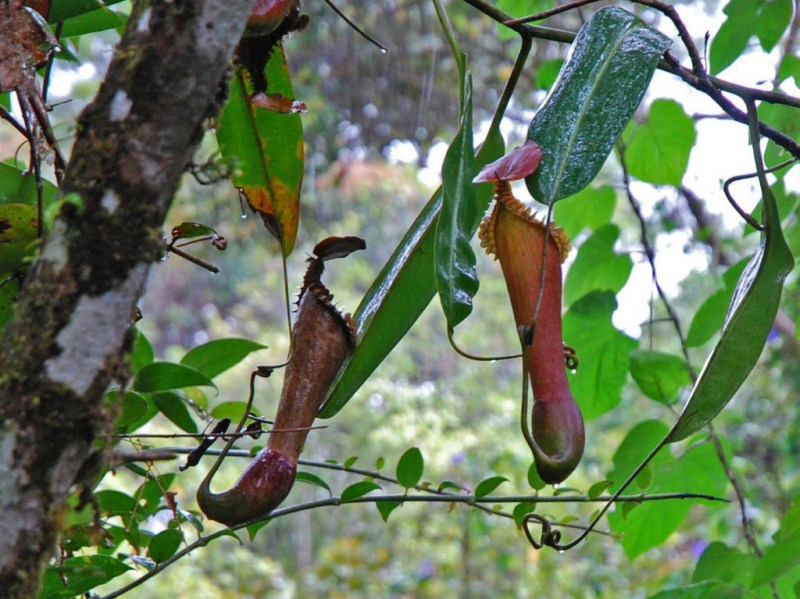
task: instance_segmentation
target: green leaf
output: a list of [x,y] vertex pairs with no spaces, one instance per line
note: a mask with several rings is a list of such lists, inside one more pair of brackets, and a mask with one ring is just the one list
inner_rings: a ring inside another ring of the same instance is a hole
[[697,563],[692,578],[692,582],[696,583],[708,580],[718,580],[741,585],[749,585],[754,567],[753,556],[743,553],[736,549],[728,547],[723,543],[716,541],[707,546]]
[[341,493],[341,501],[345,503],[361,497],[373,491],[381,489],[380,485],[372,481],[360,481],[349,486]]
[[748,41],[753,34],[753,26],[756,20],[757,3],[752,0],[731,0],[722,11],[728,16],[712,40],[709,53],[710,71],[712,75],[716,75],[732,64],[745,50]]
[[[119,433],[127,433],[135,430],[130,426],[139,421],[148,411],[149,407],[146,398],[138,393],[131,391],[126,391],[122,397],[120,414],[115,421],[115,427]],[[114,396],[113,401],[118,398],[119,392],[115,390],[110,392]]]
[[181,360],[181,364],[194,368],[208,377],[213,378],[239,363],[251,353],[268,347],[247,339],[231,338],[211,341],[190,350]]
[[358,458],[357,456],[351,456],[344,461],[343,466],[346,469],[350,468],[357,462]]
[[13,272],[27,270],[28,264],[34,255],[38,245],[37,216],[37,209],[33,206],[20,203],[8,203],[0,206],[0,255],[0,279],[4,279]]
[[[364,296],[353,317],[357,325],[359,342],[343,366],[320,415],[321,418],[330,418],[340,410],[406,333],[435,295],[434,244],[436,223],[442,200],[440,187],[422,210]],[[503,155],[503,140],[497,128],[489,132],[476,157],[476,169]],[[478,211],[487,209],[492,193],[491,185],[481,185],[476,188]]]
[[450,489],[457,490],[455,491],[465,490],[465,487],[462,485],[453,481],[446,480],[439,484],[437,490],[440,492]]
[[632,268],[632,262],[630,256],[626,254],[617,254],[614,250],[614,246],[619,236],[619,229],[614,225],[606,225],[596,230],[580,247],[576,259],[568,271],[563,292],[563,300],[565,305],[571,305],[588,293],[594,291],[610,291],[616,293],[622,289],[629,278]]
[[571,306],[563,320],[563,334],[565,343],[575,348],[580,363],[576,373],[568,375],[570,388],[586,421],[595,418],[613,408],[620,402],[622,389],[626,381],[629,367],[630,353],[637,347],[637,342],[617,330],[612,324],[611,319],[617,305],[614,293],[597,291],[586,295]]
[[536,467],[535,462],[530,464],[527,473],[527,480],[529,484],[534,490],[538,491],[546,488],[547,484],[542,479],[538,473]]
[[104,7],[63,21],[63,26],[61,32],[61,39],[81,36],[86,34],[115,29],[125,24],[125,19],[114,11]]
[[47,568],[43,578],[39,595],[39,599],[67,599],[84,594],[132,569],[115,557],[103,555],[91,555],[70,558],[65,560],[60,567],[51,566]]
[[[284,255],[288,256],[294,247],[298,225],[300,192],[304,169],[304,149],[302,135],[302,122],[299,114],[284,114],[252,105],[248,98],[254,91],[247,86],[243,68],[237,68],[231,79],[229,98],[221,115],[217,135],[220,151],[225,159],[235,170],[231,178],[235,186],[242,189],[251,207],[278,227]],[[295,98],[282,45],[278,43],[265,69],[270,94],[281,94],[288,98]]]
[[301,482],[322,488],[328,492],[330,496],[332,496],[332,492],[329,486],[323,479],[316,475],[308,472],[302,471],[298,471],[296,474],[295,480]]
[[564,60],[560,58],[545,61],[540,65],[536,72],[536,87],[540,89],[549,91],[556,82],[558,75],[564,64]]
[[162,504],[161,503],[165,493],[174,481],[176,473],[167,473],[156,477],[150,476],[140,487],[134,495],[139,498],[140,503],[144,502],[143,514],[150,516],[155,513]]
[[529,503],[526,502],[517,504],[513,510],[512,515],[518,527],[522,527],[525,515],[534,511],[536,506],[534,503]]
[[595,230],[610,222],[616,204],[616,194],[613,188],[608,186],[601,187],[587,187],[569,198],[569,201],[562,201],[555,206],[554,219],[558,225],[566,232],[569,238],[573,239],[586,228]]
[[666,590],[662,591],[650,596],[649,599],[743,599],[751,596],[745,588],[716,580],[709,580],[702,582]]
[[131,366],[134,373],[138,373],[141,369],[154,361],[154,350],[150,342],[141,330],[136,328],[133,350],[130,355]]
[[793,4],[792,0],[767,0],[760,3],[760,8],[755,26],[755,33],[764,51],[768,53],[771,52],[789,26],[791,22],[793,11]]
[[180,546],[183,539],[179,531],[174,529],[167,529],[154,536],[150,541],[148,548],[148,556],[157,563],[163,562],[173,556]]
[[95,497],[102,510],[109,515],[128,514],[134,510],[136,506],[136,501],[130,496],[119,491],[111,490],[104,490],[96,493]]
[[205,374],[189,366],[168,362],[156,362],[143,367],[137,374],[132,387],[135,391],[144,392],[156,392],[177,389],[192,386],[209,386],[216,387],[212,380]]
[[186,432],[191,433],[195,433],[199,432],[197,425],[191,415],[183,398],[180,394],[173,392],[156,392],[150,394],[159,411],[177,426]]
[[682,357],[652,350],[635,350],[631,355],[630,370],[632,377],[644,394],[656,401],[669,405],[678,400],[678,393],[683,386],[691,384],[691,379],[685,361]]
[[[214,407],[211,412],[212,417],[217,420],[221,420],[225,418],[230,418],[231,422],[238,423],[241,419],[247,407],[247,403],[240,401],[232,401],[230,402],[222,402]],[[255,409],[251,409],[252,412],[256,413]]]
[[506,477],[500,476],[493,476],[484,480],[480,483],[477,486],[474,493],[476,499],[480,499],[492,493],[495,489],[508,480]]
[[598,482],[591,485],[587,491],[587,496],[592,499],[594,499],[601,496],[607,489],[613,485],[613,482],[608,480],[604,480]]
[[401,502],[397,501],[376,501],[375,505],[380,514],[383,521],[388,522],[389,517],[392,512],[397,508],[401,506]]
[[764,557],[756,562],[754,573],[750,588],[754,588],[777,580],[782,576],[800,565],[800,536],[796,536],[788,540],[767,547],[764,553]]
[[712,338],[723,326],[728,305],[729,305],[737,282],[747,264],[748,260],[744,259],[729,268],[723,275],[724,287],[713,294],[703,302],[693,318],[686,339],[686,347],[697,347],[702,345]]
[[471,183],[476,173],[472,129],[472,74],[466,73],[463,84],[464,104],[461,125],[446,154],[442,169],[442,205],[436,228],[434,246],[434,259],[436,275],[436,284],[441,304],[451,331],[472,312],[472,300],[478,290],[479,284],[476,268],[476,256],[469,242],[479,223],[481,214],[476,199],[476,187]]
[[104,6],[110,6],[122,2],[123,0],[86,0],[51,0],[51,4],[48,19],[48,23],[55,23],[90,12],[100,9]]
[[4,284],[0,286],[0,332],[13,315],[17,301],[17,297],[20,290],[20,284],[17,278],[12,278],[7,280]]
[[414,488],[421,480],[424,468],[424,460],[421,452],[417,447],[413,447],[406,450],[399,460],[397,466],[396,473],[396,477],[398,481],[404,488],[409,489]]
[[800,565],[800,496],[796,496],[792,505],[783,517],[778,531],[774,536],[775,543],[765,549],[764,557],[756,562],[753,577],[750,588],[755,588],[763,584],[767,584],[776,580]]
[[684,409],[670,433],[668,442],[673,443],[686,438],[710,422],[727,404],[739,388],[757,362],[765,344],[779,307],[783,282],[794,266],[794,260],[782,233],[780,219],[775,199],[767,187],[762,202],[763,221],[764,227],[759,246],[739,279],[726,317],[721,336],[703,368]]
[[634,125],[631,130],[631,134],[625,136],[626,142],[625,161],[630,174],[642,181],[659,185],[672,185],[679,188],[688,164],[690,154],[696,139],[696,134],[693,120],[684,111],[682,105],[673,100],[658,99],[651,104],[646,123]]
[[[650,493],[667,493],[690,492],[722,496],[726,490],[728,482],[712,443],[707,442],[695,445],[679,458],[675,458],[667,451],[660,451],[649,464],[652,474],[652,483],[648,489]],[[693,504],[699,500],[685,499],[644,502],[624,517],[617,510],[609,515],[609,522],[613,531],[624,535],[622,546],[627,556],[631,559],[664,542],[682,523]],[[668,429],[664,423],[657,421],[644,421],[633,428],[620,445],[614,457],[614,470],[607,475],[618,486],[665,435]]]
[[[19,169],[4,163],[0,163],[0,205],[21,203],[35,206],[37,201],[36,181],[35,176],[32,172]],[[42,179],[44,205],[49,205],[56,198],[57,188],[46,179]]]
[[547,99],[532,120],[527,138],[541,145],[543,154],[539,169],[525,180],[530,193],[538,201],[548,204],[577,193],[592,181],[606,160],[614,144],[644,95],[661,54],[671,43],[667,37],[642,23],[637,17],[619,8],[607,7],[598,10],[580,30],[572,45],[568,59]]

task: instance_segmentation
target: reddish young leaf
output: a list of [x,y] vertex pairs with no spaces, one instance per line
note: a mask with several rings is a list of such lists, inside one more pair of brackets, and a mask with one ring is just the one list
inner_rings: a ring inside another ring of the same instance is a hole
[[485,166],[473,180],[474,183],[505,181],[512,181],[522,179],[533,173],[537,168],[540,162],[542,154],[541,149],[536,143],[529,140],[523,146],[518,147],[499,159]]

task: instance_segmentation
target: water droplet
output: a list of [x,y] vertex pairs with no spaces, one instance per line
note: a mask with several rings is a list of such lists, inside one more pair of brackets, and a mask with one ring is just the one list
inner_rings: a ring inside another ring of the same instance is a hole
[[381,54],[387,54],[388,50],[384,47],[381,47],[379,50]]

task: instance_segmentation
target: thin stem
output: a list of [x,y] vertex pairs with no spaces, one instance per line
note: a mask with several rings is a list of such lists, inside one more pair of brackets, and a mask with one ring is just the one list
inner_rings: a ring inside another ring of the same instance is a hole
[[[734,199],[730,191],[730,187],[733,183],[759,176],[758,172],[733,176],[726,180],[723,186],[723,191],[730,204],[747,223],[759,231],[765,228],[753,216],[742,209]],[[796,162],[797,158],[793,158],[764,171],[765,174],[774,172],[792,164]]]
[[205,261],[174,246],[168,246],[167,250],[215,274],[219,273],[219,268]]
[[[428,496],[399,494],[374,496],[362,496],[345,502],[338,496],[277,509],[265,518],[245,523],[201,537],[131,583],[101,598],[102,599],[114,599],[135,588],[162,571],[175,562],[198,548],[208,545],[211,541],[222,536],[229,536],[231,531],[237,531],[257,523],[317,508],[355,504],[388,502],[413,503],[417,502],[434,503],[459,503],[476,507],[493,505],[501,503],[542,502],[554,503],[577,502],[589,503],[613,500],[634,502],[691,499],[705,499],[715,501],[726,501],[717,497],[693,494],[666,494],[647,496],[613,497],[603,496],[595,498],[555,497],[542,498],[535,496],[486,496],[478,498],[473,495],[453,495],[445,494]],[[570,524],[563,527],[583,530],[583,537],[591,532],[604,535],[611,534],[603,531],[591,531],[579,525]],[[488,510],[493,514],[512,519],[511,515]]]
[[448,340],[453,350],[462,357],[475,361],[493,362],[497,361],[513,359],[522,357],[522,354],[512,354],[497,356],[478,356],[467,352],[459,347],[453,338],[454,330],[448,326],[447,334],[448,336]]

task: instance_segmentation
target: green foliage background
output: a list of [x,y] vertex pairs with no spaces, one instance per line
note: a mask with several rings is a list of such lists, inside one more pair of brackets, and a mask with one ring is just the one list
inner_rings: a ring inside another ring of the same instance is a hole
[[[222,537],[182,559],[142,587],[149,596],[310,597],[526,597],[540,594],[591,597],[658,597],[756,594],[794,596],[800,580],[798,494],[800,490],[798,386],[797,281],[790,275],[782,303],[781,320],[751,376],[714,425],[722,444],[718,450],[704,433],[662,452],[640,476],[632,493],[689,492],[728,497],[730,504],[683,500],[620,505],[599,528],[619,537],[597,534],[568,554],[533,550],[514,521],[449,503],[411,503],[379,512],[371,503],[319,508],[275,519],[254,536]],[[368,251],[330,265],[325,279],[339,303],[353,310],[433,191],[416,177],[436,142],[452,140],[458,126],[458,73],[429,2],[372,3],[358,12],[359,22],[391,50],[384,59],[317,2],[304,7],[313,25],[285,45],[296,93],[310,108],[303,120],[307,159],[297,249],[288,259],[290,286],[300,281],[306,253],[324,236],[358,234],[366,239]],[[656,293],[638,339],[619,329],[612,314],[628,310],[617,295],[641,263],[640,224],[628,203],[617,156],[610,159],[591,186],[556,206],[555,219],[569,232],[577,249],[569,259],[565,285],[565,341],[576,348],[583,365],[569,382],[588,422],[586,458],[565,489],[543,489],[541,495],[584,495],[607,479],[617,485],[667,432],[690,388],[681,344]],[[490,476],[507,478],[490,495],[530,495],[530,454],[519,433],[519,365],[515,362],[480,363],[463,360],[448,345],[446,320],[435,301],[339,415],[310,435],[303,458],[395,475],[395,466],[410,447],[419,448],[424,464],[422,482],[454,481],[472,492]],[[228,371],[178,379],[177,390],[145,396],[151,388],[134,386],[119,409],[118,432],[197,432],[209,416],[236,415],[247,395],[248,374],[255,365],[282,362],[288,348],[280,251],[257,217],[242,218],[234,190],[225,182],[205,187],[188,177],[168,224],[200,220],[230,240],[226,252],[197,246],[197,255],[221,267],[215,277],[171,255],[153,274],[141,306],[144,318],[139,327],[153,348],[142,342],[133,358],[137,373],[154,359],[180,363],[189,349],[220,338],[244,338],[263,345]],[[626,164],[637,194],[648,197],[645,230],[657,251],[682,234],[684,255],[705,255],[705,268],[689,273],[669,295],[684,333],[692,366],[698,371],[714,343],[744,260],[757,244],[757,234],[730,219],[702,220],[721,196],[694,205],[684,189],[686,169],[698,141],[698,120],[677,100],[649,96],[623,135]],[[216,524],[196,520],[194,494],[203,474],[195,469],[180,473],[173,461],[148,471],[175,493],[180,516],[166,507],[158,485],[143,485],[142,473],[121,468],[99,483],[99,510],[108,527],[105,541],[92,526],[92,509],[67,511],[66,551],[121,558],[97,568],[118,578],[95,592],[119,588]],[[513,61],[517,44],[465,4],[451,1],[447,7],[473,72],[475,125],[488,121]],[[713,74],[735,63],[755,35],[758,54],[782,45],[793,18],[791,1],[731,1],[711,38],[710,61]],[[458,344],[476,353],[494,356],[513,352],[517,345],[500,267],[475,246],[480,284],[472,315],[458,328]],[[508,148],[521,142],[531,112],[544,99],[545,75],[568,51],[565,45],[538,41],[510,108]],[[92,46],[91,40],[115,41],[111,28],[123,26],[127,4],[102,9],[104,19],[73,23],[75,36],[67,49],[84,64],[102,64],[106,46]],[[786,170],[776,173],[773,185],[790,248],[800,252],[796,189],[788,192]],[[601,503],[539,504],[536,509],[557,521],[585,524]],[[763,559],[747,544],[735,495],[717,452],[723,452],[743,494]],[[796,137],[796,108],[762,104],[761,117]],[[275,412],[282,374],[258,383],[257,412],[268,417]],[[337,495],[364,475],[305,466]],[[796,80],[800,67],[797,49],[787,48],[775,66],[777,82]],[[286,505],[323,499],[329,494],[310,477],[312,484],[296,484]],[[415,164],[399,165],[383,159],[400,139],[417,149]],[[80,101],[55,109],[56,131],[68,139]],[[215,485],[232,484],[246,458],[229,458]],[[497,3],[517,15],[538,10],[548,2]],[[547,25],[576,31],[579,16],[575,11],[548,21]],[[43,596],[60,596],[55,567],[46,578]],[[419,466],[404,458],[401,482],[412,483]],[[208,158],[217,150],[210,135],[196,160]],[[0,172],[4,190],[19,182],[17,173]],[[93,83],[80,83],[72,93],[87,98]],[[402,493],[404,488],[377,480],[385,493]],[[776,146],[769,142],[767,160],[778,163]],[[192,441],[176,439],[156,444],[192,446]],[[262,446],[263,438],[240,446]],[[84,581],[93,589],[101,578]]]

